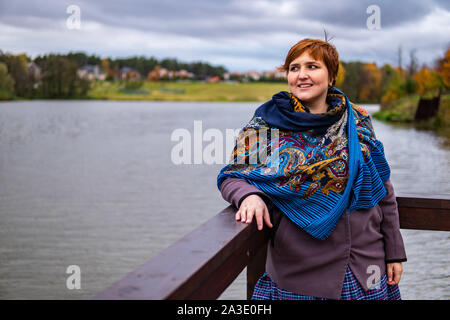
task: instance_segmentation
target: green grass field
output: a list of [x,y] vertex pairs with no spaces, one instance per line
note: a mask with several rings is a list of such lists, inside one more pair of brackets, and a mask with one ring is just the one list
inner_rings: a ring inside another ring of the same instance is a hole
[[123,85],[118,82],[100,81],[92,84],[87,98],[94,99],[119,100],[142,100],[165,101],[209,101],[232,102],[242,102],[257,101],[261,102],[269,100],[273,94],[283,90],[288,91],[287,83],[264,83],[260,82],[248,83],[225,83],[221,82],[217,83],[195,82],[144,82],[142,86],[137,89],[125,89]]

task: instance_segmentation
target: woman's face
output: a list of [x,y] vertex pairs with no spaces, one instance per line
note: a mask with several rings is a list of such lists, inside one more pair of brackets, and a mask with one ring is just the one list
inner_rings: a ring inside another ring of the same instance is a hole
[[306,103],[308,102],[312,102],[316,103],[322,99],[325,101],[328,87],[331,83],[328,78],[328,71],[325,64],[321,60],[316,60],[306,52],[305,52],[290,63],[287,78],[290,91],[294,95],[300,100]]

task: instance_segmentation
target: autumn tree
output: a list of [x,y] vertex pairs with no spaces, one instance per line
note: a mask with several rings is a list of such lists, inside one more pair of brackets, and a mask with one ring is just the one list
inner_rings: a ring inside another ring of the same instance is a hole
[[382,78],[382,74],[381,70],[377,67],[375,63],[366,63],[363,68],[360,77],[360,87],[359,96],[362,101],[378,101],[380,97],[382,86],[381,88]]
[[112,80],[114,77],[115,73],[114,68],[111,67],[111,60],[108,58],[103,58],[101,61],[101,67],[104,72],[105,72],[106,76],[106,80]]
[[446,51],[444,57],[440,59],[438,59],[437,64],[437,72],[439,76],[442,80],[443,84],[447,89],[450,88],[450,46]]
[[77,73],[77,64],[75,61],[67,59],[66,57],[59,55],[49,55],[41,65],[42,80],[41,91],[41,95],[46,98],[67,98],[85,96],[89,88],[89,81],[78,78]]
[[0,62],[0,100],[8,100],[13,98],[14,96],[14,79],[8,74],[8,70],[6,64]]
[[345,79],[345,69],[341,61],[339,63],[339,67],[335,85],[336,87],[340,87],[344,81]]
[[381,109],[388,103],[392,101],[396,101],[405,95],[404,86],[403,87],[404,80],[406,76],[406,72],[400,67],[395,67],[395,68],[388,64],[385,64],[382,68],[383,81],[383,85],[381,101]]
[[14,80],[14,91],[17,96],[25,97],[29,97],[32,95],[34,82],[31,76],[28,71],[28,67],[29,59],[25,54],[19,54],[15,55],[7,53],[0,52],[0,62],[3,62],[7,67],[8,72]]
[[157,65],[153,70],[148,73],[147,80],[150,81],[159,81],[160,79],[160,72],[161,68]]
[[345,70],[345,78],[341,85],[342,91],[346,93],[351,101],[359,102],[360,100],[359,92],[360,86],[359,81],[360,83],[360,78],[364,64],[361,62],[358,61],[354,62],[342,62],[343,69]]
[[439,81],[438,76],[434,70],[431,70],[425,66],[423,66],[414,76],[417,86],[417,93],[421,95],[425,94],[435,89],[439,88]]

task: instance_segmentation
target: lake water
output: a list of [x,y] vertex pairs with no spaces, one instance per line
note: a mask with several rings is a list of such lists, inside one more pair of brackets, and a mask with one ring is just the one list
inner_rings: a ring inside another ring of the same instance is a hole
[[[225,129],[239,129],[249,120],[258,103],[119,102],[103,101],[26,101],[0,103],[0,299],[89,299],[204,222],[228,205],[221,197],[216,185],[216,177],[223,164],[207,164],[175,165],[171,158],[172,148],[178,143],[170,140],[174,130],[184,128],[193,134],[195,120],[201,121],[202,131],[215,127],[225,134]],[[409,126],[388,124],[373,120],[377,137],[384,143],[386,155],[392,170],[391,179],[397,193],[411,193],[450,194],[450,150],[444,146],[443,140],[430,132],[417,130]],[[404,299],[450,299],[450,232],[402,230],[408,257],[400,287]],[[221,299],[246,299],[245,272],[222,294]],[[69,290],[66,286],[66,270],[69,265],[78,265],[81,270],[81,289]],[[378,106],[366,106],[370,112],[377,110]]]

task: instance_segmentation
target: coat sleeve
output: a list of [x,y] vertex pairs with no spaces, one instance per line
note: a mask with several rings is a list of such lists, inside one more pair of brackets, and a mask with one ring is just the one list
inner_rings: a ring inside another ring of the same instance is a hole
[[385,247],[385,258],[386,262],[402,262],[407,260],[404,244],[400,230],[400,226],[398,208],[396,197],[393,186],[390,180],[389,180],[384,183],[387,192],[385,196],[378,204],[382,211],[383,217],[381,225],[381,233],[383,234]]
[[239,209],[241,203],[246,197],[250,195],[255,194],[259,195],[265,202],[268,210],[272,209],[273,205],[270,197],[253,185],[248,182],[244,179],[236,178],[227,178],[222,182],[220,190],[223,198],[228,202],[233,205],[238,209]]

